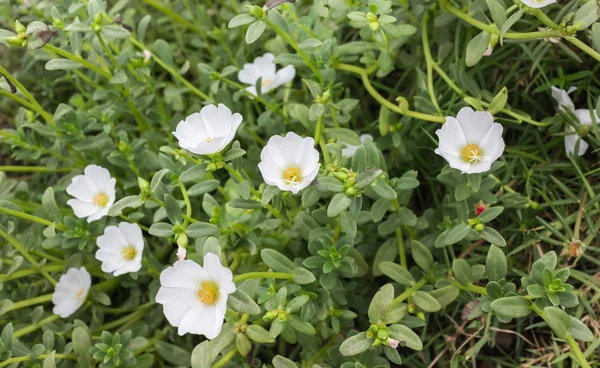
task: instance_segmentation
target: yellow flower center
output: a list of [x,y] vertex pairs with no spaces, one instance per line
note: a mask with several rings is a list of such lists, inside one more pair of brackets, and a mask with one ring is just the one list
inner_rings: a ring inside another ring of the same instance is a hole
[[283,177],[285,183],[290,186],[294,186],[298,184],[302,177],[301,176],[301,172],[300,168],[296,167],[291,167],[284,170]]
[[95,205],[99,207],[105,207],[108,203],[109,199],[107,195],[104,193],[97,193],[93,200],[94,205]]
[[479,146],[475,144],[469,144],[462,148],[460,156],[463,161],[468,162],[472,164],[476,164],[480,162],[482,159],[482,152]]
[[263,80],[261,84],[262,87],[264,87],[270,84],[273,81],[270,79],[265,79],[267,80]]
[[83,295],[84,291],[84,289],[80,289],[76,295],[77,300],[78,299]]
[[212,282],[203,282],[201,287],[197,294],[199,298],[200,302],[201,302],[208,306],[213,305],[219,297],[219,293],[218,288],[216,284]]
[[129,261],[133,260],[136,256],[137,255],[137,251],[135,247],[131,245],[129,245],[122,250],[122,256],[125,260]]
[[205,141],[206,143],[210,143],[214,138],[208,137]]

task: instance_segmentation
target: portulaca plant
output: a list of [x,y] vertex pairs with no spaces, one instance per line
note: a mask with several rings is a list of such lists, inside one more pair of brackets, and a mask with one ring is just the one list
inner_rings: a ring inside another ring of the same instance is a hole
[[0,3],[0,359],[0,367],[265,367],[269,368],[506,367],[599,367],[600,182],[598,174],[600,87],[596,74],[600,60],[600,3],[595,0],[442,0],[186,1],[32,0]]

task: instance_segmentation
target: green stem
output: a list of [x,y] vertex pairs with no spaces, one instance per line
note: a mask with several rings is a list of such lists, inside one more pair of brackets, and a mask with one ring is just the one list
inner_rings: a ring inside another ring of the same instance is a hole
[[236,347],[232,348],[227,354],[224,355],[222,359],[221,359],[211,367],[215,368],[221,368],[224,366],[233,358],[238,354],[238,351]]
[[84,59],[80,56],[76,55],[56,47],[48,43],[44,47],[44,49],[57,54],[63,57],[79,63],[88,69],[89,69],[104,77],[105,78],[110,80],[112,78],[112,74],[91,63]]
[[446,119],[445,117],[421,113],[407,109],[404,109],[397,105],[387,100],[376,91],[369,80],[365,69],[347,64],[340,63],[335,65],[335,69],[347,71],[360,75],[365,87],[371,96],[377,100],[380,104],[397,113],[403,115],[427,121],[439,123],[444,123]]
[[553,21],[540,9],[536,9],[534,13],[535,16],[547,26],[551,29],[555,31],[557,31],[561,28]]
[[[48,272],[44,270],[28,251],[25,247],[25,245],[5,232],[0,228],[0,236],[7,240],[18,252],[22,254],[25,259],[40,273],[54,286],[56,285],[56,281],[52,278]],[[4,208],[0,208],[0,210],[4,210]]]
[[146,312],[145,310],[150,306],[154,304],[154,303],[150,304],[146,304],[146,307],[143,306],[137,309],[133,312],[121,318],[104,324],[95,329],[95,332],[110,330],[114,328],[125,324],[131,321],[137,320],[143,317]]
[[40,328],[44,325],[55,321],[59,319],[61,317],[58,315],[52,315],[48,317],[44,319],[43,319],[36,323],[23,328],[18,330],[13,333],[13,338],[18,338],[23,336]]
[[320,72],[316,66],[310,58],[301,50],[296,42],[292,38],[269,19],[265,18],[263,21],[270,27],[291,46],[305,61],[307,65],[313,72],[318,78],[321,83],[323,82],[323,78]]
[[26,100],[15,94],[8,92],[9,91],[0,90],[0,96],[5,96],[11,99],[20,104],[24,107],[30,110],[35,111],[36,107]]
[[566,40],[577,47],[584,52],[592,57],[598,61],[600,61],[600,53],[596,52],[595,50],[584,43],[574,36],[568,36],[570,37],[565,37]]
[[[7,360],[1,363],[0,364],[0,368],[8,366],[13,364],[28,361],[33,359],[28,355],[26,356],[14,357]],[[54,358],[57,359],[65,359],[74,360],[76,359],[75,355],[55,354],[54,353]],[[50,355],[48,354],[42,354],[38,356],[34,359],[39,360],[44,359]]]
[[323,121],[324,117],[324,115],[323,113],[317,120],[314,137],[315,145],[320,144],[324,127]]
[[[39,273],[39,270],[35,269],[26,269],[24,270],[17,271],[9,275],[5,274],[0,274],[0,281],[4,282],[21,278]],[[64,265],[43,265],[42,269],[47,272],[58,272],[64,270]]]
[[483,295],[487,296],[488,294],[486,288],[478,285],[470,284],[469,286],[465,286],[454,280],[450,280],[451,283],[458,288],[462,290],[468,291],[482,295]]
[[184,184],[181,181],[179,184],[183,197],[186,208],[186,215],[187,217],[191,217],[192,213],[192,208],[191,203],[189,198],[188,193],[186,189]]
[[0,207],[0,213],[2,213],[13,216],[28,220],[42,224],[48,226],[54,225],[56,229],[63,232],[69,230],[66,226],[41,218],[37,216],[14,210],[3,207]]
[[249,279],[281,279],[292,280],[293,278],[293,273],[271,272],[250,272],[242,274],[233,277],[233,282],[235,283]]
[[396,235],[398,246],[400,265],[406,268],[407,268],[407,262],[405,249],[402,231],[399,227],[397,230],[396,228]]
[[400,303],[409,298],[413,294],[420,289],[426,284],[427,280],[423,278],[406,290],[392,301],[391,306],[394,306]]
[[245,87],[240,84],[226,78],[222,77],[219,79],[237,89],[249,97],[257,101],[262,104],[270,110],[287,119],[287,118],[282,112],[279,105],[275,105],[271,104],[264,99],[260,96],[256,96],[248,91]]
[[9,81],[17,88],[18,88],[29,101],[34,110],[38,112],[49,124],[52,124],[52,115],[45,111],[38,102],[32,94],[27,90],[23,84],[22,84],[8,72],[5,68],[0,65],[0,74],[4,75],[8,81]]
[[134,355],[137,356],[141,354],[153,346],[156,342],[165,338],[167,336],[161,331],[159,331],[155,336],[148,340],[148,343],[144,346],[134,352]]
[[[194,223],[201,222],[187,215],[183,214],[182,213],[182,218],[187,221],[191,223]],[[159,199],[152,196],[151,200],[160,205],[161,207],[165,207],[165,203]]]
[[10,311],[16,310],[27,307],[33,305],[44,303],[48,302],[52,300],[52,295],[54,294],[46,294],[44,295],[13,303],[13,304],[9,310]]
[[431,101],[438,111],[441,115],[441,110],[438,102],[436,96],[433,80],[433,60],[430,49],[428,35],[428,30],[427,23],[429,19],[429,13],[426,12],[423,18],[421,23],[422,33],[422,37],[423,49],[426,61],[427,71],[427,80],[428,92]]
[[27,173],[32,172],[46,172],[50,173],[63,172],[70,172],[74,170],[73,168],[59,168],[51,169],[46,167],[40,166],[0,166],[0,171],[5,172],[23,172]]
[[199,26],[189,22],[173,10],[171,8],[163,6],[160,2],[153,0],[143,0],[144,3],[151,6],[162,13],[166,15],[172,19],[176,22],[197,33],[201,34],[205,33],[203,29]]
[[[177,80],[184,85],[193,93],[205,100],[210,100],[209,96],[195,87],[176,71],[155,55],[153,52],[149,51],[151,53],[153,60],[158,64],[164,69],[171,74],[172,77]],[[138,41],[131,36],[128,40],[141,50],[147,50],[144,44]],[[144,0],[147,2],[149,0]]]

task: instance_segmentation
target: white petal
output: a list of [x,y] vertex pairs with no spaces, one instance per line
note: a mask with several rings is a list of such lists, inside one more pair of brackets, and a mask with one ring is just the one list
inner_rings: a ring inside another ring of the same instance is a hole
[[120,252],[124,246],[129,245],[129,242],[120,229],[121,222],[120,227],[114,226],[109,226],[104,229],[104,234],[98,237],[96,242],[99,248],[104,248],[112,250],[116,252]]
[[459,112],[456,118],[461,126],[466,140],[468,144],[475,144],[479,145],[480,143],[488,132],[494,122],[494,119],[491,113],[483,111],[475,111],[468,107],[464,107]]
[[435,153],[443,157],[448,163],[451,168],[457,169],[463,172],[468,171],[470,164],[464,161],[460,158],[458,154],[452,153],[439,148],[435,149]]
[[97,207],[92,203],[84,202],[78,199],[71,199],[66,202],[73,210],[75,215],[79,218],[85,218],[97,212]]
[[569,96],[567,91],[560,89],[556,87],[552,86],[552,96],[558,103],[558,107],[560,111],[566,111],[565,109],[569,110],[574,111],[574,104],[572,100]]
[[197,294],[197,290],[178,288],[161,287],[156,296],[156,302],[163,305],[163,311],[170,324],[176,327],[178,326],[183,318],[192,308],[198,302]]
[[108,185],[111,178],[110,172],[106,169],[102,167],[95,165],[88,165],[84,170],[85,176],[90,179],[93,184],[94,184],[98,191],[104,192]]
[[209,278],[205,270],[195,262],[190,260],[176,261],[173,266],[167,268],[161,272],[160,279],[161,286],[183,288],[190,289],[197,292],[203,280],[207,280]]
[[93,202],[95,196],[98,192],[94,184],[90,180],[89,178],[83,175],[78,175],[73,178],[71,184],[66,188],[66,192],[70,195],[80,200],[80,201]]
[[265,86],[263,93],[265,93],[269,91],[277,88],[289,82],[295,78],[296,72],[294,66],[289,65],[279,70],[276,73],[272,82]]
[[243,68],[238,74],[238,79],[240,82],[254,86],[259,78],[262,76],[260,71],[257,66],[251,63],[245,63]]
[[126,245],[134,245],[138,251],[144,247],[144,241],[141,228],[137,224],[133,224],[122,222],[118,224],[118,228],[121,233],[126,241]]
[[435,132],[439,139],[439,148],[444,151],[453,153],[460,154],[461,149],[467,145],[467,142],[461,127],[457,119],[452,117],[448,116],[443,126]]
[[315,169],[318,171],[320,158],[319,153],[314,147],[314,140],[311,138],[306,138],[303,140],[304,146],[302,150],[303,155],[299,160],[299,165],[302,172],[302,177],[311,176]]
[[108,206],[103,208],[98,209],[95,213],[91,215],[87,218],[87,222],[90,223],[92,222],[100,219],[108,214],[109,207]]
[[219,287],[219,292],[222,296],[230,294],[234,292],[236,288],[232,280],[233,278],[232,272],[227,268],[222,265],[218,256],[212,253],[207,253],[204,257],[204,268],[208,274],[211,280],[216,283]]
[[580,123],[586,125],[592,125],[592,117],[591,113],[593,112],[596,123],[600,123],[600,118],[595,111],[591,111],[587,109],[578,109],[574,111]]
[[489,171],[491,167],[492,163],[492,161],[488,162],[482,160],[476,164],[470,164],[470,165],[469,169],[463,172],[468,174],[481,173]]
[[255,58],[254,63],[253,63],[259,71],[263,81],[268,80],[273,80],[275,76],[275,72],[276,66],[274,62],[274,55],[270,53],[267,53],[260,57]]
[[502,137],[503,128],[501,124],[495,122],[490,129],[487,135],[484,137],[479,146],[482,151],[483,155],[483,161],[488,162],[492,162],[499,158],[502,154],[504,152],[505,144]]
[[575,150],[577,143],[577,141],[581,138],[575,133],[571,134],[567,134],[564,139],[565,145],[565,149],[567,154],[571,154],[577,156],[575,157],[584,155],[588,148],[589,144],[583,140],[580,140],[579,144],[579,148],[576,155]]
[[345,157],[352,157],[360,146],[356,145],[343,144],[346,146],[343,148],[342,149],[342,156]]
[[522,3],[532,8],[541,8],[547,6],[551,4],[556,3],[556,0],[521,0]]
[[124,274],[129,273],[136,272],[140,270],[142,265],[141,260],[142,259],[135,259],[126,262],[125,261],[123,265],[118,268],[117,268],[113,274],[115,277]]
[[197,303],[183,318],[179,324],[178,333],[181,336],[187,333],[197,334],[206,336],[209,339],[215,339],[219,334],[223,325],[224,313],[220,315],[217,309],[213,306],[208,307],[202,303]]

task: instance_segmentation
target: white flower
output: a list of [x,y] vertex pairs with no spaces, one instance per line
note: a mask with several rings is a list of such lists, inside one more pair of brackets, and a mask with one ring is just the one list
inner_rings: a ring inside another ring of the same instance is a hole
[[267,143],[261,153],[261,161],[258,165],[264,180],[267,184],[275,186],[284,191],[291,191],[295,194],[309,185],[315,178],[319,169],[319,153],[314,147],[314,142],[313,138],[303,138],[292,132],[288,132],[285,137],[277,136],[272,136]]
[[109,209],[113,204],[115,200],[115,189],[116,179],[111,177],[110,172],[105,168],[95,165],[88,165],[84,170],[84,175],[79,175],[73,178],[71,184],[66,188],[66,192],[75,198],[68,201],[67,204],[71,206],[76,216],[80,218],[87,217],[87,221],[90,222],[97,220],[107,215]]
[[54,305],[53,312],[63,318],[66,318],[73,314],[85,301],[91,285],[91,276],[84,267],[78,268],[71,268],[64,274],[60,278],[55,287],[55,290],[52,296],[52,301]]
[[231,271],[227,268],[222,266],[218,256],[208,252],[204,258],[204,268],[192,260],[184,260],[176,261],[173,266],[163,270],[160,276],[160,288],[156,296],[156,302],[162,304],[165,315],[170,324],[178,328],[178,334],[183,335],[187,333],[205,335],[209,340],[218,336],[222,327],[227,306],[228,295],[234,292],[236,288],[232,280],[233,276]]
[[[345,157],[352,157],[358,148],[359,146],[350,145],[348,144],[344,144],[345,146],[346,147],[342,149],[342,156]],[[366,139],[374,140],[373,139],[373,137],[369,134],[364,134],[360,136],[360,140],[362,144]]]
[[233,139],[243,119],[239,113],[232,114],[231,110],[221,103],[217,106],[211,105],[204,106],[199,113],[195,113],[189,116],[177,125],[176,130],[173,134],[178,140],[181,147],[191,152],[198,154],[214,154],[223,150]]
[[258,79],[262,77],[261,82],[261,94],[265,94],[272,90],[277,88],[290,81],[295,77],[295,69],[291,64],[285,67],[276,72],[276,66],[274,62],[274,54],[268,53],[261,57],[257,57],[253,63],[246,63],[238,74],[239,81],[250,85],[247,89],[250,93],[256,96],[257,95],[256,86]]
[[142,263],[142,255],[144,247],[144,241],[141,229],[137,224],[130,224],[122,221],[118,226],[109,226],[105,228],[104,234],[97,238],[97,244],[99,248],[95,255],[96,259],[102,262],[101,268],[103,272],[112,273],[117,276],[130,272],[136,272],[140,270]]
[[501,124],[494,122],[493,116],[489,112],[475,111],[468,107],[464,107],[459,112],[456,118],[448,116],[444,125],[435,132],[439,138],[439,148],[435,149],[435,153],[445,158],[451,167],[459,170],[463,173],[481,173],[490,170],[492,163],[502,155],[505,145],[502,136],[503,128]]
[[[558,109],[563,112],[567,112],[570,111],[575,114],[579,123],[583,125],[592,126],[592,112],[596,122],[600,124],[600,119],[594,110],[593,112],[587,109],[576,109],[572,100],[569,96],[569,94],[576,90],[576,87],[571,87],[568,91],[552,86],[552,96],[558,103]],[[577,142],[580,138],[573,126],[567,125],[566,130],[566,134],[564,139],[566,154],[572,154],[576,156],[581,156],[587,151],[589,144],[581,139],[577,153],[575,153],[575,149]]]
[[552,4],[556,3],[556,0],[520,0],[523,4],[532,8],[541,8],[546,6]]
[[488,44],[488,47],[483,54],[484,57],[488,57],[492,55],[494,48],[491,44]]

